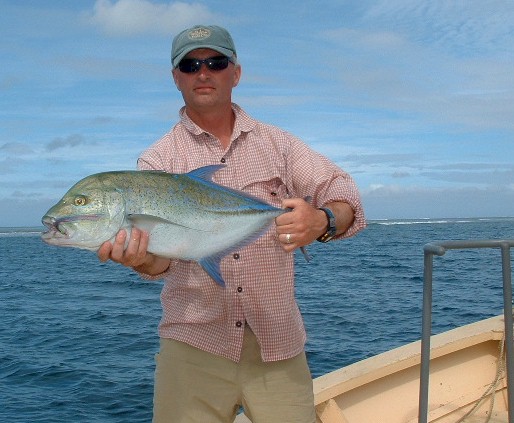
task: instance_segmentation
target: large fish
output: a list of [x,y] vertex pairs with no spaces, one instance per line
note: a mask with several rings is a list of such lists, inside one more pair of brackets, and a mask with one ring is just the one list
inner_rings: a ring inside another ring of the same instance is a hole
[[174,174],[158,171],[123,171],[99,173],[86,177],[73,186],[56,205],[51,208],[41,220],[48,229],[41,237],[45,242],[52,245],[74,247],[96,251],[104,241],[113,240],[119,229],[126,229],[129,234],[132,226],[149,232],[149,252],[165,257],[197,261],[218,284],[225,286],[220,271],[220,261],[227,253],[250,243],[260,236],[277,216],[287,211],[270,205],[246,194],[214,183],[211,176],[224,165],[213,165],[199,168],[185,174]]

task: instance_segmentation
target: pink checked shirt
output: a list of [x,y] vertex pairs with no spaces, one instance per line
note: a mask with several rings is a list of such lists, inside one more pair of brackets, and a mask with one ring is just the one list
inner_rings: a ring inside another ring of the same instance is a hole
[[[221,272],[226,284],[224,288],[215,283],[196,262],[179,260],[173,261],[168,271],[158,276],[166,280],[161,295],[163,314],[159,327],[159,336],[181,341],[201,349],[237,362],[240,358],[245,322],[251,327],[260,342],[263,361],[275,361],[293,357],[303,351],[306,339],[303,322],[294,294],[293,253],[287,253],[281,248],[273,225],[266,233],[253,243],[226,256],[221,262]],[[139,170],[153,169],[176,173],[184,173],[202,166],[222,163],[227,166],[215,174],[214,181],[223,185],[241,190],[258,197],[279,208],[283,199],[310,196],[315,207],[320,207],[332,201],[347,201],[355,210],[355,220],[351,228],[341,237],[352,236],[366,225],[358,191],[351,177],[291,134],[272,126],[261,123],[248,116],[240,107],[234,104],[233,108],[236,118],[230,146],[225,151],[217,139],[200,128],[189,119],[184,110],[180,110],[180,122],[168,133],[142,154],[138,161]]]

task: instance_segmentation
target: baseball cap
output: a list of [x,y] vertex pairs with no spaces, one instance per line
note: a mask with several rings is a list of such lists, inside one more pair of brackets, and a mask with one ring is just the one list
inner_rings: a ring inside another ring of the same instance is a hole
[[232,38],[228,31],[220,26],[212,25],[206,26],[198,25],[182,31],[173,39],[171,57],[173,67],[176,68],[181,60],[191,51],[200,48],[206,48],[214,50],[234,60],[236,53],[235,45]]

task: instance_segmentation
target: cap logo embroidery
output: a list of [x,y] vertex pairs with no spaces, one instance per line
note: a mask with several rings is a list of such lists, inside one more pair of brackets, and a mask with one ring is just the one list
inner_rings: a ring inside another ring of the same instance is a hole
[[193,30],[188,33],[188,37],[189,39],[197,41],[198,40],[202,40],[210,37],[211,33],[210,29],[204,28],[198,28]]

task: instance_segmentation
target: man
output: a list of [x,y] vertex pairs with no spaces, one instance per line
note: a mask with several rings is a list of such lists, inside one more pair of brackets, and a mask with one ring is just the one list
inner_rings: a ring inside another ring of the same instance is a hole
[[290,134],[277,128],[254,120],[232,101],[232,89],[238,85],[242,73],[232,38],[226,30],[217,26],[196,26],[180,33],[174,39],[172,47],[173,79],[185,102],[180,112],[180,122],[167,134],[142,154],[138,161],[139,169],[156,169],[174,173],[183,173],[202,166],[222,163],[226,165],[214,175],[216,182],[254,195],[275,206],[293,209],[276,218],[276,224],[255,242],[228,255],[222,260],[221,271],[227,287],[219,287],[196,262],[166,259],[147,253],[148,234],[134,229],[125,249],[126,232],[121,230],[113,244],[106,242],[97,253],[101,261],[112,260],[133,268],[148,279],[165,279],[161,297],[163,314],[159,329],[161,344],[156,360],[154,403],[154,423],[224,423],[233,421],[240,406],[254,423],[314,423],[315,419],[311,378],[304,352],[306,336],[301,316],[294,297],[293,251],[318,239],[322,241],[352,236],[366,225],[357,188],[350,176]]

